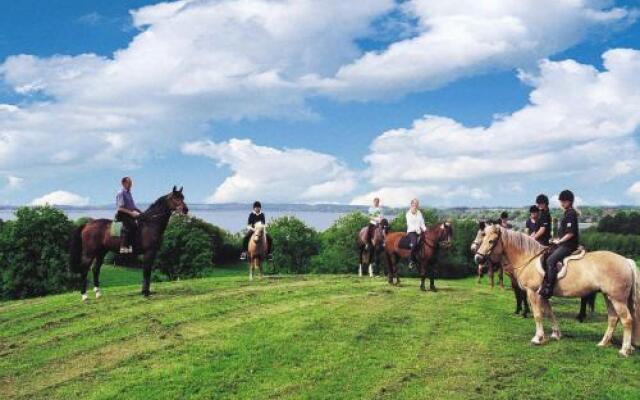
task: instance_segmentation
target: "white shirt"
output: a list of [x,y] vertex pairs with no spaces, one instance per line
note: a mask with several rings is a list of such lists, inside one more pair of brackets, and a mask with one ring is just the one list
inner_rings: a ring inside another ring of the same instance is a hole
[[414,232],[418,234],[427,230],[422,213],[418,210],[415,215],[410,210],[406,212],[407,229],[407,233]]
[[371,206],[368,211],[368,214],[370,219],[370,223],[375,225],[376,224],[380,223],[383,217],[382,210],[380,207]]

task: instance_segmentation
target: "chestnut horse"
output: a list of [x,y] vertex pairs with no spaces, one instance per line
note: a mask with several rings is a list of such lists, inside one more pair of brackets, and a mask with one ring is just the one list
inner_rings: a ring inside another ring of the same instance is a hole
[[[582,259],[571,261],[566,267],[566,276],[558,281],[553,292],[556,297],[582,297],[600,290],[604,295],[608,311],[608,326],[602,339],[598,345],[603,347],[610,345],[617,324],[621,320],[623,327],[623,342],[619,353],[623,356],[628,356],[634,349],[633,345],[640,345],[640,281],[637,267],[634,261],[608,251],[589,251]],[[543,325],[543,314],[550,315],[552,326],[551,339],[559,340],[561,336],[558,322],[553,312],[550,302],[537,293],[544,279],[535,266],[539,263],[546,248],[529,236],[512,230],[505,229],[497,225],[488,225],[485,229],[485,236],[475,256],[476,262],[483,262],[493,254],[506,256],[511,263],[514,275],[520,287],[526,290],[535,319],[536,331],[531,343],[541,345],[545,340]]]
[[[81,274],[81,293],[83,301],[87,299],[87,278],[89,270],[95,261],[93,268],[94,290],[97,299],[101,296],[99,281],[100,269],[107,251],[119,252],[121,242],[121,237],[111,235],[112,220],[104,219],[91,220],[75,229],[70,243],[70,266],[72,271]],[[173,212],[187,214],[188,208],[184,201],[181,187],[178,191],[174,185],[172,192],[159,198],[144,212],[138,218],[138,225],[136,236],[133,240],[134,254],[143,254],[143,283],[141,293],[145,296],[149,296],[152,267],[164,233],[170,217]]]
[[[369,231],[369,226],[362,228],[357,237],[357,244],[359,248],[359,276],[363,276],[363,265],[368,263],[368,272],[370,277],[373,277],[373,268],[374,264],[379,268],[379,257],[384,248],[385,237],[389,229],[389,225],[387,219],[382,219],[379,224],[375,228],[371,240],[368,244],[365,238],[366,238]],[[382,271],[379,272],[382,276]]]
[[[418,247],[416,259],[420,273],[421,281],[420,289],[426,291],[425,284],[425,280],[428,274],[430,281],[430,290],[436,292],[433,263],[440,247],[449,247],[451,244],[453,233],[452,227],[450,222],[443,222],[436,225],[420,235],[417,245]],[[407,234],[403,232],[393,232],[386,235],[385,244],[385,250],[388,266],[388,283],[399,285],[398,270],[397,265],[398,259],[409,259],[412,251],[399,247],[400,240]]]
[[254,231],[248,244],[247,258],[249,266],[249,279],[253,281],[253,273],[254,269],[258,269],[261,277],[263,272],[262,267],[262,263],[265,259],[267,255],[267,248],[268,246],[266,236],[265,226],[261,222],[257,222],[254,227]]

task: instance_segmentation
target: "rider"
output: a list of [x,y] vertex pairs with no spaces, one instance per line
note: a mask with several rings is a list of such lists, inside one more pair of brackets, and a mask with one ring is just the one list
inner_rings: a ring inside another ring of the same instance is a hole
[[551,236],[551,218],[549,210],[549,201],[548,197],[544,194],[539,194],[536,199],[536,204],[539,210],[537,229],[532,232],[532,237],[544,246],[548,246]]
[[383,214],[382,210],[380,206],[380,199],[377,197],[373,199],[373,205],[368,209],[369,223],[367,233],[366,242],[366,246],[369,246],[374,237],[375,229],[381,222],[383,218]]
[[559,238],[553,241],[555,247],[547,259],[545,279],[540,289],[539,293],[543,298],[548,299],[552,296],[557,277],[557,263],[562,261],[566,257],[572,254],[578,248],[579,238],[578,214],[573,207],[574,199],[574,195],[570,190],[565,190],[560,193],[559,197],[560,205],[564,210],[564,214],[559,226],[558,233]]
[[406,214],[407,230],[407,235],[410,241],[411,252],[409,268],[413,268],[417,262],[416,257],[417,250],[419,246],[418,245],[420,235],[427,230],[423,216],[419,209],[419,203],[418,199],[412,199],[410,207]]
[[115,220],[123,223],[125,229],[122,230],[121,235],[121,240],[120,253],[124,254],[133,253],[133,245],[137,228],[137,218],[140,216],[141,212],[136,206],[131,193],[132,181],[131,177],[125,177],[121,179],[122,189],[117,193],[116,200],[117,211]]
[[530,218],[526,220],[526,227],[527,231],[531,236],[535,235],[536,232],[538,228],[539,209],[536,205],[532,205],[529,209],[530,214]]
[[[264,213],[262,213],[262,207],[260,201],[255,201],[253,204],[253,211],[249,214],[248,221],[247,232],[243,239],[243,251],[240,257],[241,260],[246,260],[247,256],[248,244],[251,237],[255,229],[255,223],[260,222],[264,225],[266,225],[266,219]],[[274,259],[271,253],[272,247],[272,240],[271,236],[267,234],[266,236],[267,240],[268,256],[266,257],[270,260]]]
[[505,211],[503,211],[500,216],[500,225],[504,228],[508,229],[512,229],[514,227],[513,226],[509,221],[509,214]]

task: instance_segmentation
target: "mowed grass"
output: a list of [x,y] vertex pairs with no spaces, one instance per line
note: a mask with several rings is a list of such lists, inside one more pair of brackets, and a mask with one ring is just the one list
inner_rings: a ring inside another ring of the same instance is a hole
[[[314,399],[522,399],[613,399],[640,399],[640,353],[623,360],[614,348],[595,348],[606,326],[602,297],[598,297],[596,314],[582,325],[573,320],[580,303],[576,300],[554,299],[565,338],[536,348],[528,344],[533,332],[533,321],[513,315],[513,293],[476,284],[474,280],[438,281],[439,293],[420,293],[417,279],[404,279],[401,287],[391,287],[381,278],[358,278],[354,276],[303,276],[270,278],[248,282],[245,270],[221,270],[211,278],[154,284],[155,295],[148,300],[139,295],[140,272],[106,267],[103,276],[103,298],[82,303],[77,293],[0,303],[0,398],[5,399],[271,399],[303,398]],[[621,339],[617,330],[616,347]]]

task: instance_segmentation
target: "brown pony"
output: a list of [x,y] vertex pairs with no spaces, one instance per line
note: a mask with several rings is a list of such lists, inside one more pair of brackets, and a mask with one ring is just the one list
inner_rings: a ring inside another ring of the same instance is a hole
[[249,266],[249,279],[253,281],[253,273],[254,269],[258,268],[261,278],[263,272],[262,267],[262,263],[265,259],[267,255],[267,248],[268,246],[266,238],[265,226],[260,222],[255,224],[253,233],[248,244],[247,258]]
[[[450,222],[443,222],[436,225],[420,235],[418,242],[417,259],[421,280],[420,290],[426,291],[425,284],[425,280],[428,274],[430,281],[430,290],[436,292],[434,270],[432,264],[440,247],[450,247],[453,234],[452,226]],[[400,241],[407,233],[401,232],[393,232],[386,235],[385,250],[388,266],[388,283],[399,285],[398,270],[397,265],[398,259],[409,259],[412,251],[405,249],[399,247]]]
[[[623,342],[619,353],[623,356],[627,356],[634,350],[633,345],[640,345],[640,282],[635,262],[609,251],[588,252],[582,259],[571,261],[566,267],[566,276],[558,281],[553,292],[556,297],[582,297],[600,290],[604,295],[608,311],[608,327],[598,346],[610,346],[617,323],[621,320],[623,327]],[[485,236],[475,256],[476,262],[483,262],[493,254],[506,256],[511,263],[514,275],[520,287],[526,290],[535,319],[536,331],[531,343],[538,345],[546,341],[543,326],[543,314],[549,314],[552,324],[552,339],[559,340],[561,336],[558,322],[552,310],[550,302],[536,293],[542,284],[543,278],[536,268],[546,248],[527,235],[495,225],[488,225],[485,229]]]
[[[111,229],[112,221],[107,219],[91,220],[75,229],[70,243],[70,262],[71,270],[81,275],[81,291],[82,299],[86,301],[87,281],[88,272],[94,262],[93,270],[94,288],[96,299],[101,296],[99,285],[100,268],[108,251],[119,252],[121,241],[119,236],[115,237],[111,235]],[[143,283],[141,292],[145,297],[150,295],[150,284],[152,267],[165,230],[172,212],[187,214],[188,208],[184,201],[181,187],[178,191],[174,185],[172,192],[158,199],[143,213],[138,218],[138,226],[136,236],[133,240],[134,253],[143,255]]]
[[362,228],[357,237],[357,244],[359,248],[359,276],[363,276],[363,265],[368,263],[368,272],[370,277],[373,277],[373,265],[379,266],[379,257],[384,248],[385,237],[389,229],[389,225],[387,219],[382,219],[379,224],[375,227],[372,239],[368,244],[366,240],[369,230],[369,226]]

